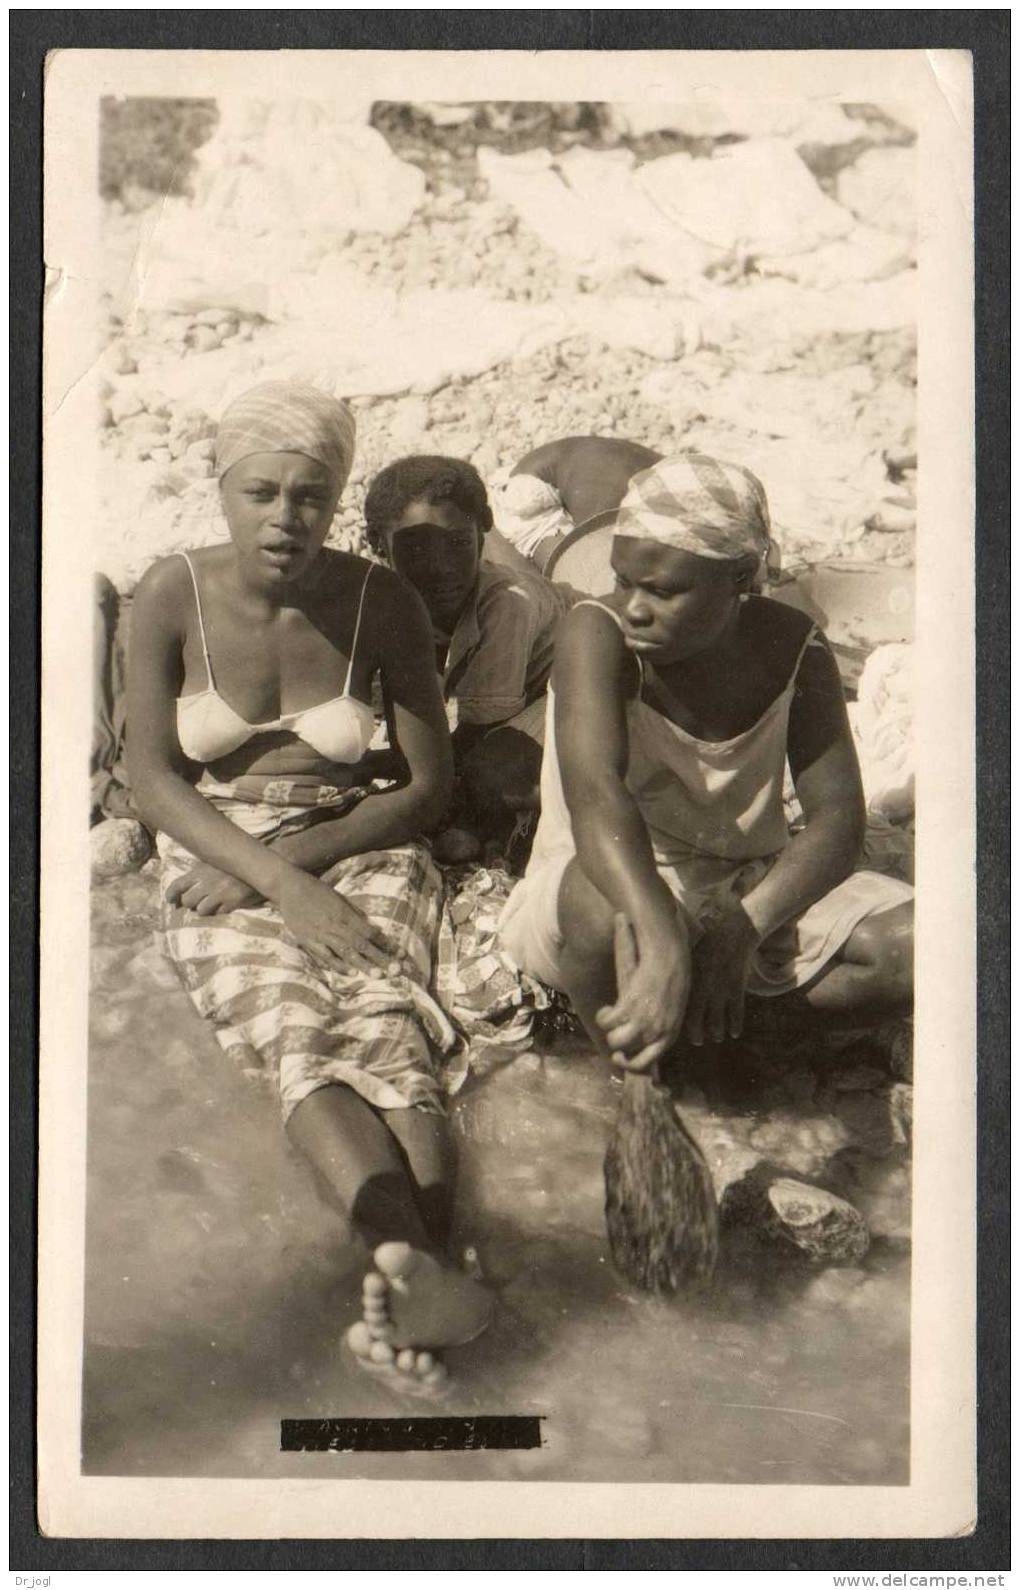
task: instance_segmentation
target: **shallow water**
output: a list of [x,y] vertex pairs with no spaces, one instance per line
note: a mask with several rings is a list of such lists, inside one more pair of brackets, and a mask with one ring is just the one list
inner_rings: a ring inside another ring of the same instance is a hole
[[474,1246],[502,1304],[498,1324],[479,1341],[451,1356],[457,1383],[439,1412],[543,1414],[543,1448],[523,1453],[280,1454],[280,1418],[429,1412],[429,1405],[400,1403],[340,1352],[343,1330],[355,1318],[364,1257],[321,1202],[282,1133],[274,1097],[233,1070],[152,944],[155,880],[142,873],[95,888],[89,1135],[83,1462],[90,1474],[553,1479],[894,1485],[908,1481],[909,1169],[890,1123],[888,1088],[857,1057],[758,1076],[732,1068],[684,1094],[685,1118],[701,1142],[720,1186],[762,1157],[838,1186],[867,1216],[875,1239],[861,1266],[819,1269],[745,1234],[729,1236],[718,1278],[707,1297],[663,1303],[629,1291],[611,1268],[604,1238],[601,1161],[617,1093],[576,1042],[527,1056],[467,1087],[453,1106],[462,1152],[457,1239]]

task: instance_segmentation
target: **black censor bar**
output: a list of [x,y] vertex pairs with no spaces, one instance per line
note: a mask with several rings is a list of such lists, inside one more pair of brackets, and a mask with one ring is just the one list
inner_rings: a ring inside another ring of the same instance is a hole
[[507,1416],[460,1416],[438,1417],[285,1419],[281,1421],[281,1451],[391,1452],[418,1451],[532,1450],[541,1446],[541,1416]]

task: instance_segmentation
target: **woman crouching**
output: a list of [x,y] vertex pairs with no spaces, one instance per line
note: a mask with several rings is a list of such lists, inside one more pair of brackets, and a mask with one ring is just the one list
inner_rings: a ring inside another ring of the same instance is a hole
[[[445,1260],[453,1200],[454,1154],[439,1078],[440,1057],[456,1043],[452,1026],[429,990],[443,885],[420,836],[442,815],[451,790],[451,753],[427,618],[417,598],[390,571],[323,545],[354,455],[354,419],[347,407],[313,388],[282,382],[255,387],[226,410],[217,435],[215,460],[227,543],[162,559],[141,580],[134,603],[128,720],[131,779],[140,813],[160,837],[165,944],[195,1005],[230,1056],[275,1078],[289,1135],[330,1197],[374,1251],[375,1266],[364,1281],[364,1318],[347,1337],[359,1359],[409,1388],[445,1375],[429,1350],[471,1340],[489,1320],[490,1296]],[[377,793],[359,767],[373,734],[372,681],[379,676],[391,735],[405,755],[407,774],[401,787]]]
[[[853,1022],[909,1009],[912,986],[912,890],[898,881],[857,870],[865,819],[861,782],[835,662],[823,637],[802,613],[751,592],[769,543],[768,507],[761,484],[747,470],[695,452],[662,461],[634,477],[617,513],[612,556],[617,588],[610,597],[578,603],[564,623],[554,667],[541,790],[541,816],[529,866],[506,906],[501,930],[505,946],[526,971],[567,993],[599,1049],[621,1065],[647,1069],[681,1042],[699,1045],[741,1035],[747,995],[794,1001]],[[613,958],[614,922],[620,914],[631,924],[638,962],[627,987],[617,987]],[[784,768],[788,759],[804,818],[802,830],[790,839],[783,809]]]

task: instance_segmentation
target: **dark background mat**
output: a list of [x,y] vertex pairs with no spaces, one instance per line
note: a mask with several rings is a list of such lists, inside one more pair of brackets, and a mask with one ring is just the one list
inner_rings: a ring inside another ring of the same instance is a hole
[[[676,1569],[994,1572],[1008,1567],[1008,393],[1009,11],[798,11],[173,12],[52,10],[11,13],[12,339],[11,393],[11,1570],[676,1570]],[[953,1541],[79,1541],[46,1539],[37,1532],[35,1478],[35,1333],[42,66],[51,49],[966,49],[974,53],[977,377],[977,724],[979,1023],[978,1023],[978,1524],[974,1534]]]

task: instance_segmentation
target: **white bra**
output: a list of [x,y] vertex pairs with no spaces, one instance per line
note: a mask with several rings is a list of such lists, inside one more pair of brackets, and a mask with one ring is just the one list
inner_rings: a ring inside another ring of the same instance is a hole
[[349,765],[360,761],[371,743],[375,725],[372,707],[349,693],[366,589],[374,565],[369,565],[361,590],[346,679],[341,694],[315,706],[264,723],[250,724],[228,704],[215,688],[196,573],[188,553],[181,552],[191,574],[208,683],[205,691],[177,698],[177,730],[182,752],[192,761],[208,764],[231,753],[256,735],[284,731],[297,736],[328,761]]

